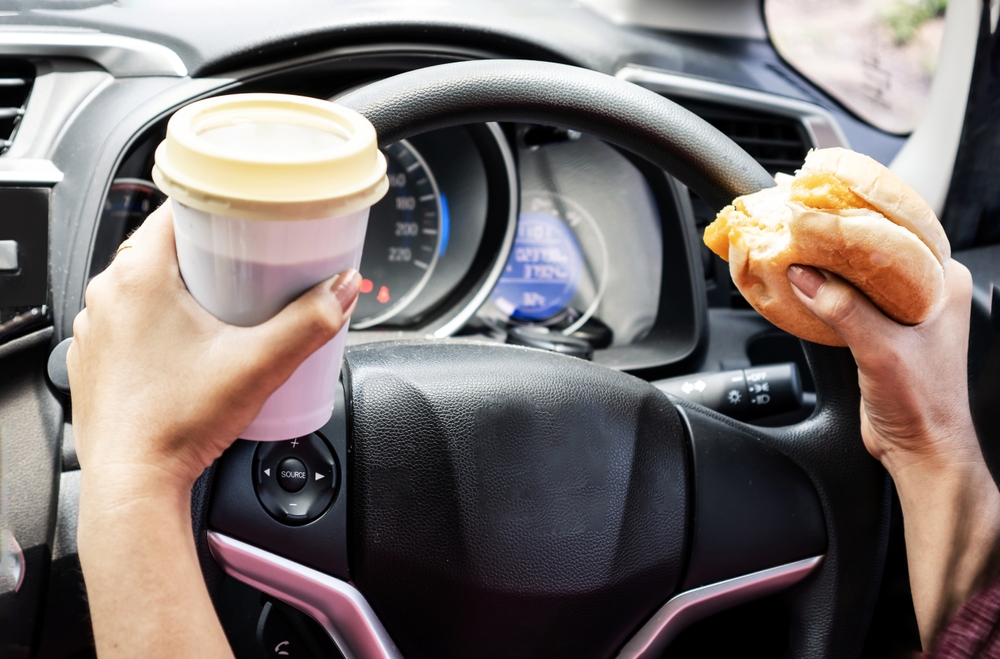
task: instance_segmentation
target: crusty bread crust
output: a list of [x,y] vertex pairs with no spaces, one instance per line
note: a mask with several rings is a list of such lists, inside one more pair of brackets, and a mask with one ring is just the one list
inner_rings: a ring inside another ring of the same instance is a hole
[[904,181],[896,174],[868,156],[844,148],[828,148],[809,152],[801,171],[805,173],[816,172],[826,172],[835,176],[847,185],[853,192],[876,208],[887,218],[914,233],[932,252],[945,268],[950,257],[950,243],[932,208]]
[[764,261],[737,245],[730,246],[730,269],[734,282],[754,308],[775,325],[803,339],[827,345],[842,346],[847,345],[836,332],[806,309],[794,294],[785,273],[791,264],[811,265],[835,273],[852,283],[889,317],[904,324],[915,324],[927,318],[943,292],[944,276],[943,269],[929,249],[911,232],[870,211],[857,211],[848,216],[809,209],[792,204],[792,218],[788,225],[790,240],[788,248]]
[[[800,173],[810,175],[820,172],[833,176],[860,198],[857,203],[872,207],[860,208],[846,207],[841,199],[818,199],[819,204],[808,201],[809,195],[793,194],[793,177],[778,176],[778,186],[736,199],[705,231],[705,244],[729,262],[733,281],[751,305],[777,326],[801,338],[832,346],[846,346],[841,336],[807,310],[795,295],[786,274],[792,264],[809,265],[838,274],[857,288],[889,317],[903,324],[916,324],[927,318],[943,293],[945,273],[950,256],[950,243],[932,210],[910,187],[875,160],[843,149],[812,151]],[[805,204],[825,206],[830,201],[829,210],[813,209]],[[808,175],[794,180],[807,186]],[[813,194],[822,194],[819,180]]]

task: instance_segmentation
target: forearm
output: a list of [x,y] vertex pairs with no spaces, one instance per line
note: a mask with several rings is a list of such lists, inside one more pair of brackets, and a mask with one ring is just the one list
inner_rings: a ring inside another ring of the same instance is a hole
[[972,594],[1000,533],[1000,494],[976,446],[975,453],[962,460],[925,460],[901,464],[888,464],[899,494],[903,515],[910,582],[916,616],[924,648],[929,649],[937,632]]
[[155,473],[131,474],[125,479],[90,473],[85,468],[81,488],[81,505],[78,538],[80,558],[87,588],[98,656],[104,659],[118,657],[171,658],[184,656],[218,658],[231,658],[232,654],[202,579],[191,529],[189,491],[163,480]]

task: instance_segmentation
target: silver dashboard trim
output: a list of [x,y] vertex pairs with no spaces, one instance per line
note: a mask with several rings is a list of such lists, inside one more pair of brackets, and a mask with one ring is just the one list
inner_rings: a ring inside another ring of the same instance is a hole
[[154,76],[183,77],[188,75],[187,68],[179,56],[172,50],[162,45],[134,38],[82,29],[20,29],[15,26],[5,26],[0,31],[0,55],[11,56],[56,57],[70,57],[86,59],[95,62],[117,78]]
[[695,2],[688,0],[579,0],[584,6],[618,24],[675,32],[760,40],[766,40],[768,35],[760,0],[718,0]]
[[514,162],[514,158],[506,138],[498,123],[489,121],[486,126],[494,136],[503,158],[509,183],[509,209],[507,226],[497,259],[488,275],[473,298],[456,314],[439,327],[428,333],[430,338],[442,338],[450,336],[460,329],[479,309],[486,301],[504,270],[512,248],[515,236],[519,209],[519,181]]
[[809,134],[815,148],[839,147],[850,148],[849,142],[838,122],[829,111],[817,105],[788,97],[664,71],[627,63],[614,76],[661,94],[693,100],[727,104],[751,110],[771,113],[798,119]]
[[402,659],[402,655],[362,594],[349,583],[219,533],[208,531],[208,544],[215,559],[230,576],[299,609],[316,620],[330,635],[347,659]]
[[23,583],[26,570],[24,555],[22,549],[10,529],[0,530],[0,541],[4,542],[6,546],[0,547],[0,594],[11,592],[18,592]]
[[62,181],[64,174],[48,159],[16,159],[0,158],[0,183],[7,184],[37,185],[46,186],[54,185]]
[[743,603],[772,594],[793,585],[807,576],[821,563],[823,556],[816,556],[687,591],[672,598],[639,630],[617,655],[617,659],[652,659],[658,657],[683,629],[702,618]]

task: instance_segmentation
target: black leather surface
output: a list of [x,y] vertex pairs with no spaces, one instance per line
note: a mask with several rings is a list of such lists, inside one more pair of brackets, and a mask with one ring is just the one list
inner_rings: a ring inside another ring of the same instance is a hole
[[[860,434],[859,407],[860,399],[855,362],[847,349],[833,348],[802,342],[818,392],[817,411],[811,418],[795,426],[774,429],[749,426],[697,406],[699,412],[752,435],[791,458],[807,473],[818,494],[825,518],[828,543],[824,561],[818,570],[788,593],[792,623],[791,656],[797,658],[856,657],[860,654],[874,607],[883,568],[888,537],[891,482],[881,465],[866,452]],[[695,405],[678,402],[683,408]]]
[[372,84],[337,100],[359,111],[374,124],[382,145],[437,128],[484,121],[517,121],[556,125],[589,133],[628,150],[669,171],[718,210],[737,197],[775,184],[764,169],[726,136],[689,111],[655,93],[607,75],[567,65],[523,60],[487,60],[445,64],[405,73]]
[[350,543],[353,581],[367,598],[407,659],[459,657],[609,657],[675,589],[683,565],[689,504],[687,448],[678,414],[668,400],[651,385],[628,375],[570,357],[512,346],[422,343],[375,343],[350,349],[347,356],[353,409],[349,467]]
[[197,555],[206,586],[213,602],[217,601],[225,575],[221,568],[211,555],[207,536],[210,507],[218,460],[202,473],[193,486],[191,496],[191,506],[192,528],[195,540]]
[[695,409],[681,408],[692,444],[694,512],[691,531],[689,564],[679,590],[683,591],[826,553],[827,540],[823,511],[813,486],[806,474],[791,460],[752,435],[738,430]]

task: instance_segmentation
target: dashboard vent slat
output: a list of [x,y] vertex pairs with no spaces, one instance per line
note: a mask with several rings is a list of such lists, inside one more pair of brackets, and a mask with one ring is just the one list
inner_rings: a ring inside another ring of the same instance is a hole
[[35,68],[28,62],[23,60],[7,59],[0,58],[0,156],[13,144],[13,139],[25,110],[35,77]]
[[681,104],[727,135],[773,175],[779,172],[790,174],[802,166],[805,156],[812,145],[810,138],[801,122],[795,118],[761,113],[734,107],[675,99]]

